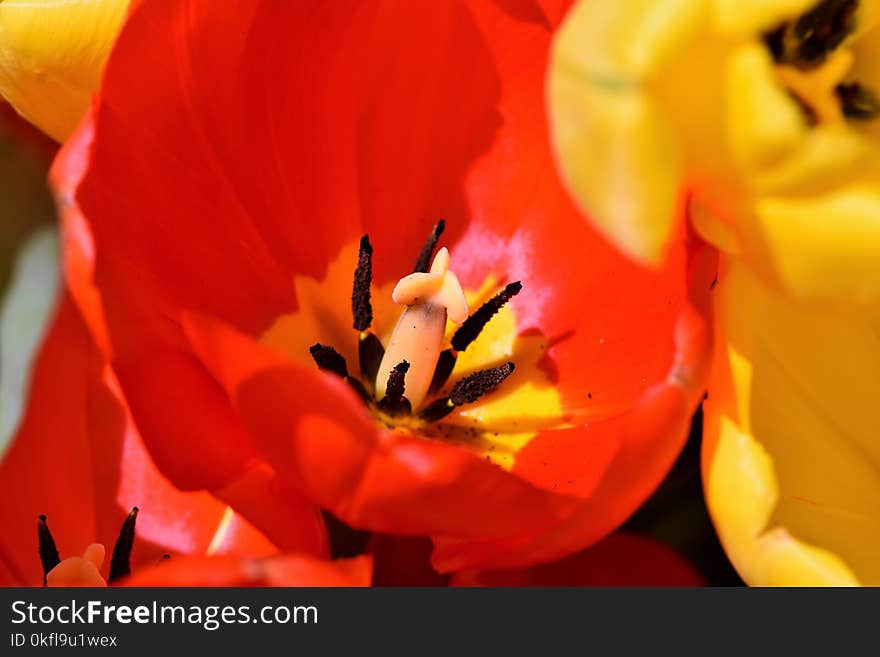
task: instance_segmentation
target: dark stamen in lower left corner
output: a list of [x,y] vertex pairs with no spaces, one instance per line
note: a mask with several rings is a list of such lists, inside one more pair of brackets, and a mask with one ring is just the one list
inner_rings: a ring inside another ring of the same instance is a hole
[[135,536],[136,521],[139,510],[136,505],[129,513],[122,525],[119,536],[114,547],[111,560],[108,582],[111,582],[122,577],[129,575],[131,571],[130,562]]
[[43,580],[43,587],[47,586],[47,574],[60,563],[60,556],[53,538],[46,521],[46,515],[40,515],[38,522],[38,531],[39,553],[44,575]]

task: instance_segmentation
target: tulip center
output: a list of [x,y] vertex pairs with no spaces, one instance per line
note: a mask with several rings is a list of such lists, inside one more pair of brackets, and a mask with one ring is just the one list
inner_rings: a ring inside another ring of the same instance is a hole
[[134,507],[124,521],[112,554],[109,575],[106,580],[100,573],[105,557],[105,547],[101,544],[95,543],[88,546],[81,557],[69,557],[61,560],[45,515],[40,516],[38,522],[38,535],[39,553],[44,573],[43,585],[51,587],[104,586],[117,579],[130,574],[130,559],[135,536],[135,529],[138,507]]
[[[437,224],[417,257],[412,272],[399,280],[391,294],[394,303],[403,308],[386,346],[370,329],[373,319],[371,293],[373,249],[368,236],[363,236],[360,243],[352,290],[353,328],[359,332],[358,349],[360,376],[351,375],[345,358],[332,346],[316,343],[308,349],[318,368],[344,378],[386,426],[421,429],[444,418],[458,407],[476,402],[499,386],[514,370],[514,362],[507,362],[473,372],[455,382],[446,394],[441,394],[449,379],[458,358],[480,334],[493,317],[522,287],[519,282],[508,284],[471,314],[466,296],[457,277],[450,269],[450,255],[445,246],[433,255],[446,224],[442,221]],[[457,327],[450,340],[446,337],[448,322]]]
[[880,114],[880,101],[874,93],[851,76],[855,57],[848,45],[857,25],[858,0],[823,0],[797,19],[784,23],[765,36],[765,41],[777,64],[777,78],[801,107],[811,125],[840,123],[848,119],[857,120],[871,119]]

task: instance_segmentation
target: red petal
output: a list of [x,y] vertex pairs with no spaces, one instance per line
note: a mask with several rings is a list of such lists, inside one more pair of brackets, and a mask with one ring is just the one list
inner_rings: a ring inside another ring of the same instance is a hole
[[370,585],[372,565],[370,556],[364,556],[333,561],[326,561],[303,555],[286,555],[263,560],[241,560],[228,557],[188,558],[173,558],[157,566],[135,572],[120,585],[136,587],[231,587],[254,586],[297,587],[365,587]]
[[625,533],[615,533],[588,549],[558,561],[520,570],[494,571],[462,571],[453,577],[452,584],[456,586],[529,586],[652,587],[701,586],[706,583],[696,570],[667,546],[653,539]]
[[[164,553],[203,554],[213,542],[240,556],[257,556],[276,551],[272,545],[240,517],[226,513],[227,506],[205,493],[181,493],[157,471],[132,424],[114,378],[88,334],[79,315],[69,299],[63,299],[33,370],[28,409],[12,444],[0,465],[0,524],[3,528],[0,552],[10,583],[37,585],[43,578],[36,552],[38,515],[45,513],[62,558],[81,554],[90,543],[99,542],[112,549],[123,519],[132,506],[140,506],[133,563],[153,563]],[[223,518],[233,530],[218,538]]]
[[[156,459],[163,473],[178,486],[188,489],[206,488],[244,514],[284,550],[296,550],[317,555],[328,555],[327,535],[318,510],[285,485],[276,482],[270,469],[256,460],[251,441],[232,412],[225,394],[180,342],[179,329],[143,309],[152,305],[146,295],[135,303],[111,306],[109,317],[127,328],[116,345],[111,345],[107,331],[108,319],[103,300],[116,289],[99,289],[95,283],[96,255],[93,234],[73,194],[87,167],[93,135],[93,125],[88,118],[66,144],[50,175],[59,201],[64,241],[65,278],[92,334],[103,353],[121,352],[114,365],[123,382],[134,380],[138,384],[128,388],[129,402],[151,454],[145,458]],[[264,545],[253,554],[266,553]],[[235,546],[243,539],[236,534]],[[123,297],[131,292],[123,289]]]
[[0,466],[0,528],[1,555],[14,580],[10,583],[35,585],[42,581],[42,571],[37,554],[37,517],[45,512],[59,550],[65,556],[81,555],[87,545],[95,541],[97,533],[92,474],[90,464],[91,450],[86,407],[90,375],[96,365],[91,358],[88,335],[77,320],[76,311],[70,303],[62,303],[34,366],[30,387],[29,404],[15,437]]

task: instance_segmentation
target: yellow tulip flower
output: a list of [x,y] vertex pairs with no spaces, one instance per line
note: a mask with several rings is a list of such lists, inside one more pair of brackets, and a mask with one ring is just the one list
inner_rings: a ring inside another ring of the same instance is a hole
[[880,0],[582,0],[574,5],[556,37],[547,86],[551,128],[562,171],[575,198],[611,240],[633,257],[649,263],[660,259],[673,228],[676,206],[684,189],[693,193],[692,220],[699,234],[725,251],[743,258],[766,279],[797,298],[870,307],[880,301],[880,91]]
[[724,253],[715,292],[717,353],[705,408],[703,470],[707,504],[724,548],[743,579],[753,585],[880,585],[880,415],[875,411],[880,388],[880,163],[880,0],[581,0],[573,6],[556,38],[547,84],[550,125],[559,163],[573,196],[613,243],[645,264],[661,260],[684,194],[689,196],[690,219],[695,230]]
[[54,139],[62,141],[70,134],[88,107],[90,97],[98,85],[102,69],[128,5],[128,0],[0,0],[0,93],[19,113]]
[[743,263],[732,258],[715,288],[718,331],[716,360],[705,403],[703,470],[706,501],[723,546],[743,579],[752,585],[880,585],[880,415],[877,411],[880,388],[880,324],[859,313],[845,313],[805,306],[765,284]]

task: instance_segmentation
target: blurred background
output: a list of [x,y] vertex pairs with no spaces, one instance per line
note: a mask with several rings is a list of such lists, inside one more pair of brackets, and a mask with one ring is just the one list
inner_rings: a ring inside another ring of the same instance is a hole
[[54,306],[58,284],[58,252],[53,203],[46,185],[47,172],[56,148],[54,143],[19,117],[7,103],[0,105],[0,227],[0,454],[4,449],[14,431],[23,408],[26,394],[30,362],[41,341],[42,330]]

